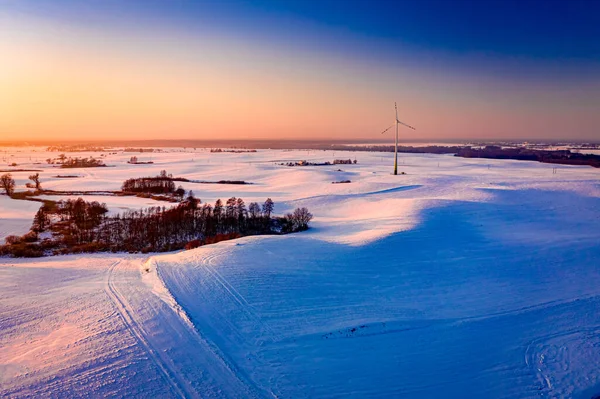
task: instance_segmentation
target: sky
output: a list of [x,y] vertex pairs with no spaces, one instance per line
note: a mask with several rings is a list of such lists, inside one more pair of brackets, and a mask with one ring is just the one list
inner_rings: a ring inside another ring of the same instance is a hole
[[588,0],[453,0],[386,1],[370,0],[258,0],[254,1],[128,0],[0,0],[0,140],[231,139],[276,139],[393,140],[392,131],[383,136],[379,133],[394,122],[394,101],[398,104],[399,118],[418,130],[400,130],[401,141],[490,139],[600,141],[600,2]]

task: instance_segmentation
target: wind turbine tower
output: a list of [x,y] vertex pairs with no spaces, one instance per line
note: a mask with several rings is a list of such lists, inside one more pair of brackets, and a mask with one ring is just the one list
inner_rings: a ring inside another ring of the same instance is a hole
[[398,135],[399,125],[402,125],[414,130],[416,130],[415,128],[403,122],[398,119],[398,114],[397,105],[395,102],[395,113],[396,117],[395,119],[395,123],[383,131],[382,134],[386,133],[388,130],[395,126],[396,127],[395,144],[395,154],[394,171],[394,175],[397,175],[398,157]]

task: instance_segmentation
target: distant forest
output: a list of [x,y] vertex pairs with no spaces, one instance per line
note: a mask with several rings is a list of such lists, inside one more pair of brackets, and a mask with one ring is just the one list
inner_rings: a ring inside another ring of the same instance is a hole
[[[526,160],[569,165],[589,165],[595,167],[600,167],[600,155],[584,154],[568,150],[548,150],[543,148],[548,145],[559,146],[575,146],[574,150],[579,149],[591,149],[600,150],[600,142],[586,141],[559,141],[555,140],[536,143],[530,141],[527,148],[521,146],[522,142],[496,142],[492,143],[483,141],[469,145],[464,144],[446,145],[414,146],[400,145],[397,151],[401,153],[439,154],[451,154],[462,157],[473,158],[505,159]],[[185,149],[210,148],[222,147],[231,149],[221,151],[236,152],[252,152],[256,149],[294,149],[369,152],[394,152],[394,146],[385,143],[379,144],[364,145],[364,140],[133,140],[131,141],[113,141],[73,143],[72,147],[90,146],[121,147],[125,145],[140,147],[177,147]],[[40,141],[36,145],[58,145],[50,141]],[[23,143],[7,142],[0,142],[0,145],[19,145]]]
[[[73,141],[68,145],[52,140],[41,140],[26,143],[18,140],[0,141],[0,146],[13,146],[30,145],[50,146],[55,151],[79,151],[83,150],[96,151],[110,147],[115,148],[126,148],[126,151],[145,152],[150,148],[154,147],[154,151],[160,151],[160,147],[197,148],[250,149],[307,149],[322,150],[331,149],[336,150],[349,147],[356,148],[366,148],[364,139],[309,140],[253,139],[211,139],[199,140],[195,139],[173,140],[99,140],[95,141],[89,140]],[[595,149],[600,149],[600,141],[596,139],[595,141],[572,140],[537,140],[538,143],[545,145],[566,146],[582,144],[582,148]],[[444,147],[465,147],[465,140],[439,139],[446,143],[454,143]],[[374,137],[369,143],[381,142],[381,144],[373,144],[373,147],[393,147],[379,137]],[[468,140],[476,146],[482,146],[499,143],[490,140]],[[521,141],[506,141],[502,142],[512,146],[520,145]],[[530,146],[535,144],[536,140],[527,140]],[[401,143],[400,143],[400,148],[411,148]]]
[[454,155],[456,156],[467,158],[507,159],[535,161],[546,163],[573,165],[587,165],[600,168],[600,155],[575,153],[568,150],[536,150],[524,148],[503,148],[499,146],[487,146],[480,149],[464,148]]

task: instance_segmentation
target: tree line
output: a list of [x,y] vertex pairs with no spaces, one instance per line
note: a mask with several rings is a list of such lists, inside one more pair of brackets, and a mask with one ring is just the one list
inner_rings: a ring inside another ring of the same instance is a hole
[[[16,184],[14,179],[10,173],[7,173],[0,176],[0,186],[4,191],[6,195],[11,196],[13,195]],[[34,188],[39,191],[41,188],[41,183],[39,173],[35,173],[37,174],[30,175],[28,179],[32,181],[32,183],[27,183],[27,188]]]
[[45,161],[49,164],[59,163],[61,168],[76,168],[99,167],[105,167],[106,165],[100,160],[96,159],[91,156],[88,158],[82,158],[78,157],[72,158],[73,157],[68,157],[64,154],[60,154],[56,159],[49,158]]
[[173,208],[153,207],[137,210],[128,210],[122,214],[108,215],[107,205],[96,202],[87,202],[81,199],[45,203],[35,216],[32,231],[36,235],[45,231],[52,231],[54,239],[32,244],[31,239],[11,237],[11,244],[0,248],[0,253],[10,253],[18,257],[24,248],[29,249],[24,256],[40,256],[49,252],[56,254],[105,251],[120,252],[160,252],[192,248],[224,240],[250,235],[273,234],[285,234],[306,229],[313,215],[305,208],[298,208],[293,212],[281,217],[273,217],[274,202],[269,198],[262,204],[252,202],[247,206],[242,198],[231,197],[226,201],[218,200],[213,204],[202,204],[200,200],[191,195]]
[[121,190],[125,192],[147,193],[158,194],[165,194],[174,193],[176,190],[176,186],[172,178],[156,176],[158,177],[129,178],[122,185]]

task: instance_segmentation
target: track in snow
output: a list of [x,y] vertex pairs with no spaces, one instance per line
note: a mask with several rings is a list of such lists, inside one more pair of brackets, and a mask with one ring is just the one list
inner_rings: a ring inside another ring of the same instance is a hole
[[[163,298],[151,294],[150,298],[144,295],[140,296],[135,291],[123,293],[118,288],[117,280],[120,261],[111,265],[107,272],[105,289],[128,329],[147,353],[150,360],[155,364],[174,396],[185,398],[207,397],[258,398],[272,395],[258,387],[230,361],[215,343],[207,339],[196,327],[192,326],[173,308],[173,304],[166,303]],[[158,321],[162,327],[157,330],[153,324]],[[146,332],[152,330],[152,335]],[[135,303],[136,299],[141,303]],[[147,318],[146,312],[151,318]],[[131,298],[131,302],[127,298]]]
[[179,378],[177,372],[173,367],[172,361],[155,349],[151,341],[151,336],[146,334],[140,324],[136,321],[134,312],[124,296],[120,293],[114,282],[115,272],[121,261],[117,261],[109,267],[106,277],[106,285],[105,290],[108,295],[114,304],[117,311],[128,329],[148,354],[150,358],[160,371],[164,378],[171,388],[172,392],[179,397],[185,398],[190,397],[197,397],[198,395],[188,388],[187,383]]
[[[181,326],[185,328],[186,337],[194,344],[188,347],[189,351],[198,357],[198,353],[206,362],[203,366],[213,378],[217,379],[218,388],[227,387],[230,391],[227,395],[219,391],[219,396],[246,398],[273,397],[277,396],[270,390],[257,386],[248,375],[241,370],[236,363],[231,360],[221,349],[217,343],[210,340],[198,326],[197,324],[190,325],[186,314],[185,321],[180,312],[174,310],[173,313],[182,321]],[[160,278],[158,262],[155,262],[156,271]]]

